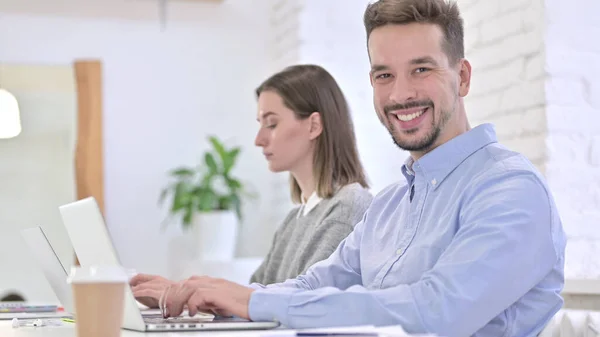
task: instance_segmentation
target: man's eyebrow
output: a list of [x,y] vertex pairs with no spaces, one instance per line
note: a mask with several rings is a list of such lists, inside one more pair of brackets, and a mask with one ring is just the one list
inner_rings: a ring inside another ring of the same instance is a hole
[[435,60],[435,59],[429,56],[425,56],[423,57],[419,57],[411,60],[410,63],[412,65],[433,64],[431,65],[438,66],[438,64]]
[[[420,57],[410,60],[409,64],[414,65],[430,64],[434,66],[438,66],[438,65],[437,61],[433,58],[429,56],[422,56],[424,57]],[[372,73],[385,70],[389,70],[389,68],[387,65],[379,64],[373,64],[371,67],[370,73]]]
[[375,64],[371,66],[371,71],[369,72],[373,73],[378,71],[387,70],[389,69],[389,67],[385,65],[377,64]]

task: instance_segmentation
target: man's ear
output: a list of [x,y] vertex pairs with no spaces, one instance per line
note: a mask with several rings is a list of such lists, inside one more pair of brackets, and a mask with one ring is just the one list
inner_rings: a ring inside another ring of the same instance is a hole
[[319,112],[314,112],[308,117],[309,121],[309,136],[310,140],[313,140],[317,138],[323,131],[323,127],[321,115]]
[[459,92],[459,97],[465,97],[469,93],[470,87],[471,77],[471,73],[472,69],[470,63],[465,59],[460,61],[459,77],[460,75]]

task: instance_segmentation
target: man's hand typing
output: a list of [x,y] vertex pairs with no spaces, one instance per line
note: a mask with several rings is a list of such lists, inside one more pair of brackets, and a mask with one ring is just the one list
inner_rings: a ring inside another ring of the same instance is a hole
[[162,295],[161,299],[164,304],[164,314],[168,317],[175,317],[181,315],[186,305],[190,316],[194,316],[198,312],[212,312],[221,316],[237,316],[242,318],[249,319],[248,308],[251,294],[255,290],[226,280],[213,278],[204,276],[200,277],[195,276],[183,281],[169,286]]

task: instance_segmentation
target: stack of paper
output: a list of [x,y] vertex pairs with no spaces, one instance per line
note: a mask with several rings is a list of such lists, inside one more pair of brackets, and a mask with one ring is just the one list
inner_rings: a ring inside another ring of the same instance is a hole
[[371,325],[367,326],[340,327],[313,329],[291,330],[276,330],[266,331],[261,334],[261,337],[432,337],[436,335],[428,334],[413,335],[406,333],[404,329],[399,325],[393,326],[377,327]]

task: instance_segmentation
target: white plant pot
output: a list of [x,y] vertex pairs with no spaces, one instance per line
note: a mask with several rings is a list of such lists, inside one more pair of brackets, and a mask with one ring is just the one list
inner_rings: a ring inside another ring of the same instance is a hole
[[238,227],[238,220],[234,211],[215,211],[208,213],[198,213],[194,216],[192,221],[193,233],[197,246],[197,258],[201,260],[215,260],[228,261],[233,260],[237,241]]

